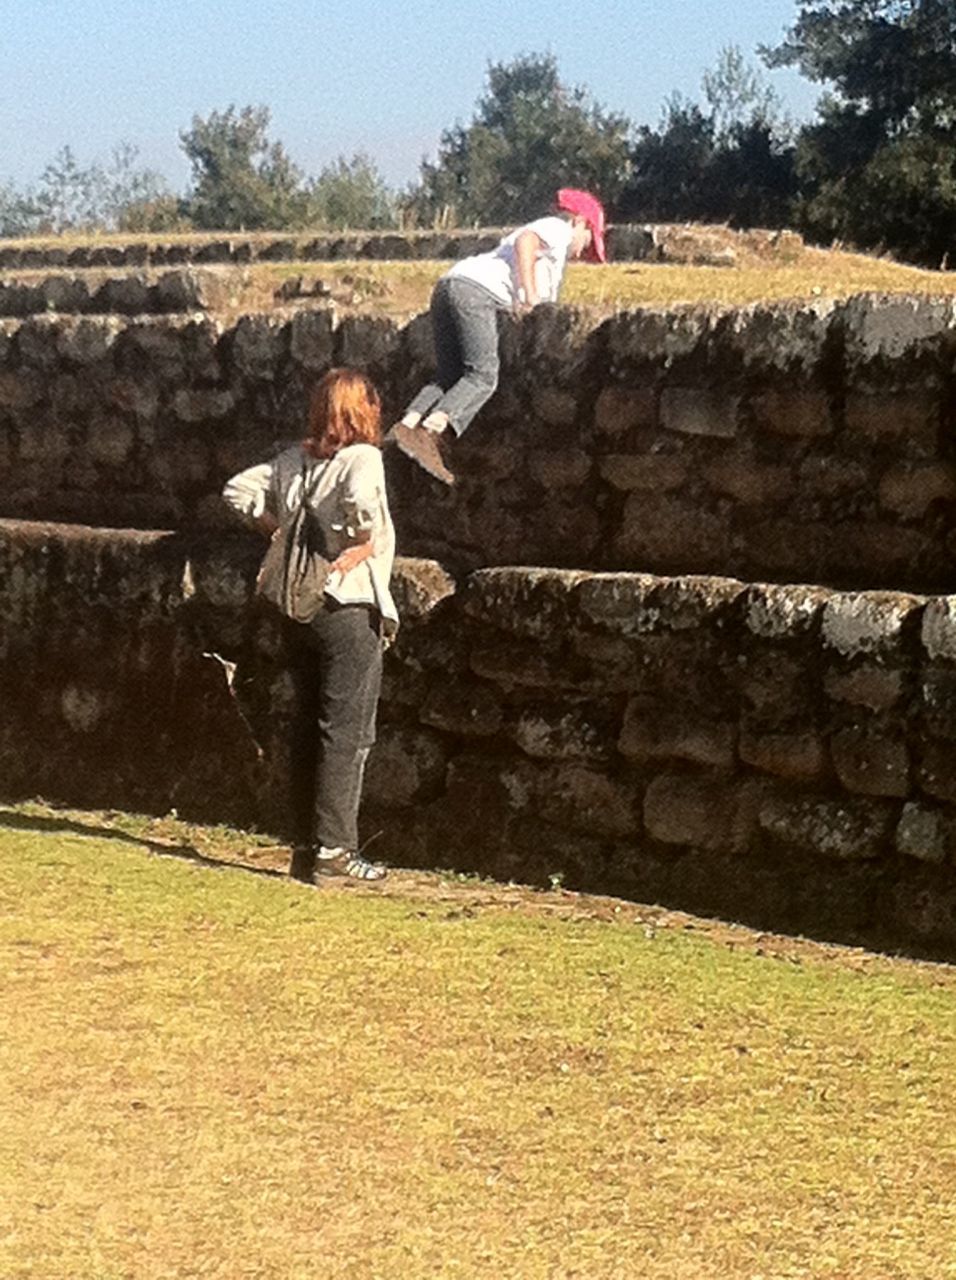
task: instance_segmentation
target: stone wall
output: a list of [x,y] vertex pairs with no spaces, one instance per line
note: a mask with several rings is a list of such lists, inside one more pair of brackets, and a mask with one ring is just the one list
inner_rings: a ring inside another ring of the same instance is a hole
[[[404,560],[395,575],[404,628],[388,656],[378,744],[370,761],[363,825],[380,855],[407,865],[446,866],[546,884],[554,876],[572,887],[612,891],[820,934],[956,955],[956,598],[764,584],[717,578],[514,568],[481,569],[457,584],[434,562]],[[249,584],[260,549],[255,539],[92,529],[0,521],[0,771],[6,796],[36,794],[89,806],[125,806],[213,820],[256,821],[283,835],[284,729],[290,694],[275,621],[248,607]]]
[[[458,571],[506,563],[598,569],[730,573],[745,579],[818,582],[836,586],[944,591],[955,588],[954,312],[951,300],[862,296],[846,301],[707,312],[694,308],[601,315],[545,306],[519,322],[502,317],[502,386],[456,450],[460,486],[447,492],[398,456],[387,462],[396,521],[405,552],[438,558]],[[146,528],[216,526],[226,519],[216,496],[225,476],[270,454],[302,429],[308,388],[332,362],[368,367],[382,387],[389,415],[397,412],[431,367],[428,318],[341,317],[324,307],[243,319],[226,329],[207,316],[43,316],[0,322],[0,462],[5,476],[0,515]]]
[[[230,235],[147,241],[96,243],[70,245],[0,242],[0,271],[159,267],[193,265],[244,265],[256,262],[359,260],[437,260],[456,259],[493,248],[508,229],[482,228],[444,231],[394,232],[345,232],[321,234]],[[692,228],[655,228],[647,226],[618,225],[608,228],[607,245],[614,260],[667,260],[672,255],[684,260],[701,256],[701,246],[713,256],[715,251],[704,227],[696,236]],[[766,251],[780,245],[791,253],[802,247],[800,238],[791,232],[755,232],[742,236],[721,228],[721,262],[734,262],[726,242],[738,240]],[[671,240],[675,240],[674,255],[667,251]]]
[[188,313],[210,309],[210,303],[223,296],[226,290],[216,284],[212,273],[189,269],[162,272],[155,279],[143,272],[105,275],[99,272],[58,272],[36,280],[0,279],[0,317],[25,317],[53,312],[63,315],[97,314],[108,315],[130,315]]

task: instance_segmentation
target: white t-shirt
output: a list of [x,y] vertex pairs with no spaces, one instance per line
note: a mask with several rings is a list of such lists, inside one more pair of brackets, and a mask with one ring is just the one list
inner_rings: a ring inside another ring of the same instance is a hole
[[534,271],[537,301],[556,302],[561,284],[573,235],[572,223],[560,217],[547,216],[519,228],[505,237],[493,251],[463,259],[450,268],[446,274],[448,278],[464,278],[473,281],[488,290],[502,306],[511,308],[518,299],[519,287],[515,249],[517,238],[526,231],[534,232],[543,244],[536,256]]

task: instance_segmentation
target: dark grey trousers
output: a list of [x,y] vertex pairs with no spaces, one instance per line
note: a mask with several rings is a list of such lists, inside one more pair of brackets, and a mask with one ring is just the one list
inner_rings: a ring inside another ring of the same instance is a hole
[[328,604],[310,624],[286,623],[286,650],[295,687],[295,705],[290,727],[291,775],[290,781],[294,841],[298,845],[312,844],[355,850],[358,846],[357,820],[366,758],[375,740],[375,720],[381,684],[383,648],[378,611],[363,605]]
[[456,435],[461,435],[497,388],[499,368],[497,317],[499,306],[488,291],[468,279],[446,278],[440,279],[433,292],[430,309],[436,358],[435,379],[420,390],[408,406],[406,412],[419,412],[423,417],[434,411],[445,412]]

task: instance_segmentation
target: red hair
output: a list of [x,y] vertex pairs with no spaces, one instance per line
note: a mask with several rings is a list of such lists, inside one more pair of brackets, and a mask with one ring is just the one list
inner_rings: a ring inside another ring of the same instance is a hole
[[328,459],[342,448],[355,443],[367,443],[378,447],[380,443],[381,405],[379,395],[371,381],[361,372],[348,368],[333,368],[324,375],[312,391],[309,412],[309,434],[303,442],[303,448],[317,458]]

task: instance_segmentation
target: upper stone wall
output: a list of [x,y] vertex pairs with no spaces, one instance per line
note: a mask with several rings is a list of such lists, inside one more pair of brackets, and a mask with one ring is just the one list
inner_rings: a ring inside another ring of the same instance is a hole
[[[320,235],[286,234],[247,236],[241,235],[130,243],[89,243],[71,246],[0,242],[0,271],[49,269],[134,268],[213,264],[244,265],[253,262],[317,261],[352,259],[402,260],[455,259],[493,248],[507,228],[485,228],[444,231],[331,233]],[[725,227],[619,224],[608,227],[607,242],[611,260],[679,261],[732,266],[739,251],[788,257],[800,251],[803,241],[795,232],[759,230],[736,232]]]
[[[813,581],[839,586],[947,590],[955,584],[954,304],[947,300],[862,295],[846,301],[706,312],[700,309],[644,310],[609,315],[546,305],[519,322],[503,315],[501,388],[457,447],[454,464],[461,483],[448,492],[399,456],[388,457],[390,490],[402,549],[464,568],[511,563],[678,573],[722,572],[750,580]],[[226,518],[217,495],[226,476],[266,457],[302,431],[309,387],[333,362],[367,367],[383,390],[388,415],[396,414],[432,367],[429,319],[340,318],[327,308],[244,318],[227,329],[208,317],[45,316],[0,322],[0,465],[5,476],[0,515],[155,528],[221,524]]]

